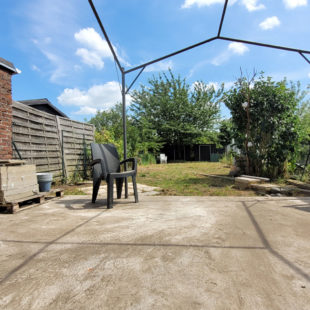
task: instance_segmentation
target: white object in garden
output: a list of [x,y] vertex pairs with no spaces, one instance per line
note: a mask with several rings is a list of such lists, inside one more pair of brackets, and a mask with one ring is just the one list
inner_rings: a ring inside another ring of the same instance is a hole
[[160,164],[166,163],[167,165],[167,156],[164,154],[160,154],[159,158],[160,160]]

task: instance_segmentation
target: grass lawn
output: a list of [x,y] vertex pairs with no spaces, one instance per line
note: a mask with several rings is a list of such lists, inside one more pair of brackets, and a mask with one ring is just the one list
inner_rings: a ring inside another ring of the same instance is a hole
[[139,164],[138,171],[138,176],[137,181],[142,184],[159,187],[161,188],[160,195],[175,195],[198,196],[256,196],[255,192],[251,191],[244,191],[233,188],[233,182],[229,180],[211,178],[203,175],[204,174],[213,174],[227,176],[231,168],[226,165],[221,163],[201,162],[187,162],[185,163],[163,164],[161,165],[157,164],[143,166]]

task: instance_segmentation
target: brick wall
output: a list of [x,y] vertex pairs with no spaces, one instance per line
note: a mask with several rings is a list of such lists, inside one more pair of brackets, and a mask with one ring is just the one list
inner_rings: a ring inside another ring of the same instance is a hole
[[0,66],[0,159],[12,159],[12,102],[12,98],[11,79],[12,73],[4,68]]

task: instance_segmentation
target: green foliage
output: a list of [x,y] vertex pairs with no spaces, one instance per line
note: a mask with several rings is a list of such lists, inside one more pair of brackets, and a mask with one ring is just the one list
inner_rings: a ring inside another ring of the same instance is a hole
[[[310,150],[310,100],[308,99],[309,100],[305,100],[300,103],[298,111],[298,115],[300,120],[299,132],[300,136],[300,146],[298,150],[298,152],[297,161],[303,164],[305,163],[308,154]],[[309,85],[306,91],[305,89],[302,93],[299,88],[298,88],[296,92],[301,95],[299,95],[299,97],[300,101],[308,97],[309,91],[310,86]]]
[[121,138],[115,138],[113,131],[111,131],[107,129],[102,129],[101,131],[95,130],[94,139],[95,137],[95,142],[101,144],[105,144],[110,143],[115,145],[117,149],[119,154],[122,154],[123,150],[123,143]]
[[[278,82],[272,81],[270,77],[265,78],[262,74],[257,80],[253,79],[250,81],[243,77],[239,78],[235,85],[224,95],[224,102],[231,112],[232,127],[233,137],[237,146],[245,156],[248,162],[248,169],[247,173],[274,178],[280,177],[284,175],[287,161],[294,161],[299,138],[297,109],[298,99],[295,91],[293,87],[288,87],[286,80]],[[243,107],[243,103],[248,103],[248,107]]]
[[133,115],[134,123],[139,129],[140,134],[144,137],[145,141],[154,141],[159,144],[161,143],[173,145],[178,145],[185,144],[190,145],[209,138],[215,123],[219,116],[219,106],[220,98],[223,92],[223,87],[216,92],[213,86],[209,86],[202,82],[196,82],[192,91],[184,78],[182,80],[179,75],[176,78],[170,70],[168,75],[162,74],[149,80],[149,86],[147,87],[142,85],[140,91],[134,91],[132,95],[133,101],[131,108]]
[[226,120],[222,120],[220,124],[218,138],[218,142],[224,147],[228,146],[227,145],[231,144],[233,136],[232,129],[232,123],[230,119],[224,119]]
[[224,164],[232,166],[234,162],[234,157],[233,153],[229,152],[228,153],[223,155],[221,159],[219,161]]
[[68,179],[66,183],[75,185],[81,183],[83,181],[83,177],[82,172],[76,169],[69,175]]
[[307,101],[306,101],[301,104],[298,113],[299,111],[300,123],[300,127],[301,141],[306,144],[310,141],[310,100],[309,100]]
[[[168,75],[162,74],[149,80],[149,86],[141,86],[141,90],[132,92],[133,102],[129,111],[126,122],[127,126],[127,153],[128,157],[140,157],[143,162],[156,162],[154,157],[164,144],[180,145],[181,144],[208,143],[213,143],[218,140],[214,128],[215,124],[219,117],[219,104],[221,96],[223,92],[223,85],[218,91],[202,82],[195,83],[192,90],[185,80],[174,76],[170,70]],[[111,143],[116,145],[119,153],[123,154],[123,137],[122,108],[120,104],[116,104],[111,110],[99,112],[89,121],[96,127],[95,136],[96,143]]]
[[72,188],[69,187],[64,190],[64,195],[87,195],[82,189],[76,188],[72,187],[74,188]]
[[310,164],[308,164],[305,169],[303,179],[304,181],[309,182],[310,178]]
[[[113,108],[107,111],[98,112],[89,122],[95,125],[95,141],[98,143],[113,143],[117,148],[119,154],[123,154],[123,133],[122,110],[121,104],[116,104]],[[129,157],[138,156],[139,153],[146,153],[151,150],[151,151],[156,152],[160,148],[161,144],[157,142],[157,138],[153,135],[154,133],[138,125],[133,118],[127,116],[126,124],[127,128],[127,156]]]
[[156,159],[154,155],[149,153],[144,153],[146,154],[142,154],[140,158],[142,166],[143,165],[156,164]]
[[119,153],[122,154],[123,150],[122,149],[122,110],[120,104],[116,104],[113,108],[107,111],[98,111],[96,114],[89,122],[95,126],[95,142],[102,144],[106,143],[110,143],[114,144],[117,148]]
[[[255,195],[255,192],[247,190],[248,191],[243,191],[234,188],[234,178],[228,179],[227,176],[230,170],[229,167],[218,162],[187,162],[183,163],[174,163],[158,165],[139,166],[137,182],[141,184],[158,187],[158,195],[197,196],[243,196],[241,195],[251,196]],[[210,174],[222,175],[225,178],[206,177]]]

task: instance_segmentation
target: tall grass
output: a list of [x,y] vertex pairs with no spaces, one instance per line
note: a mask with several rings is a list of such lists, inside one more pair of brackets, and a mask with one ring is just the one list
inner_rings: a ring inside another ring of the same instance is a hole
[[232,166],[234,163],[234,157],[232,153],[229,152],[225,154],[224,155],[219,161],[223,164]]
[[156,158],[153,154],[149,153],[146,153],[140,156],[140,163],[143,165],[156,164]]

